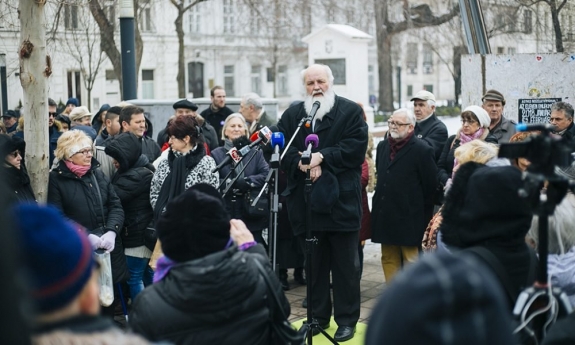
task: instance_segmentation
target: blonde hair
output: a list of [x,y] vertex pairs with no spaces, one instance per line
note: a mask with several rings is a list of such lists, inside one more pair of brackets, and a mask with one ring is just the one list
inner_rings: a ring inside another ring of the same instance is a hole
[[460,165],[472,161],[478,163],[485,164],[492,159],[497,157],[498,151],[498,147],[494,144],[488,143],[478,139],[475,139],[468,143],[459,147],[455,150],[454,155]]
[[225,132],[229,124],[229,123],[232,119],[239,118],[242,122],[245,130],[245,134],[244,134],[247,138],[248,134],[248,129],[246,124],[245,119],[240,113],[232,113],[226,118],[222,128],[222,132],[221,139],[223,140],[227,139],[225,136]]
[[57,142],[57,146],[55,152],[55,157],[59,160],[66,160],[76,153],[86,148],[92,148],[92,139],[88,136],[81,130],[71,130],[63,133],[60,137]]

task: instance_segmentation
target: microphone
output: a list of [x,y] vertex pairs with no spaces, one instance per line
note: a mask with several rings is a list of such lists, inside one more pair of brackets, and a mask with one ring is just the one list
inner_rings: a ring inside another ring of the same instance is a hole
[[281,132],[274,132],[276,133],[272,133],[271,140],[271,144],[274,149],[280,150],[284,148],[285,142],[284,134]]
[[319,144],[319,139],[317,135],[315,134],[311,134],[307,136],[305,140],[305,144],[307,147],[306,151],[303,152],[301,157],[301,161],[303,165],[308,165],[311,163],[311,159],[312,149],[317,148]]
[[313,104],[309,114],[306,120],[305,126],[307,127],[305,128],[309,128],[311,127],[311,123],[313,120],[317,112],[321,105],[319,101],[315,101]]
[[263,145],[265,145],[270,141],[272,134],[271,130],[266,126],[265,126],[251,136],[250,139],[252,142],[249,146],[251,148],[263,142]]
[[240,161],[241,157],[238,150],[234,147],[232,147],[226,154],[226,156],[222,162],[213,169],[212,168],[211,173],[214,173],[218,171],[224,166],[230,163],[231,159],[232,160],[236,163]]
[[551,131],[553,132],[557,130],[557,127],[551,124],[542,123],[528,124],[522,123],[520,123],[516,125],[516,130],[520,132],[531,131],[540,131],[547,132]]

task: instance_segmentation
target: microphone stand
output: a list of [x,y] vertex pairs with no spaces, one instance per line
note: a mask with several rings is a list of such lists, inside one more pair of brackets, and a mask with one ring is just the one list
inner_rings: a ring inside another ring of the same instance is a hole
[[255,206],[268,186],[271,185],[272,187],[268,189],[270,204],[269,212],[268,235],[268,255],[272,262],[272,267],[274,272],[278,272],[277,261],[277,234],[278,214],[282,206],[279,202],[278,185],[280,160],[279,147],[277,144],[274,149],[275,152],[272,155],[269,163],[271,168],[266,178],[265,182],[257,196],[253,201],[252,206]]
[[[255,156],[255,154],[253,154],[244,165],[243,167],[236,176],[232,179],[230,184],[228,184],[224,191],[222,193],[222,197],[226,196],[228,192],[238,179],[244,171],[247,165],[252,161]],[[240,160],[235,164],[232,167],[230,171],[224,178],[218,187],[219,191],[220,190],[226,182],[228,178],[231,174],[236,168],[239,163],[239,162],[244,161],[243,160],[245,156],[242,156]],[[258,145],[255,149],[256,151],[260,149],[260,145]]]

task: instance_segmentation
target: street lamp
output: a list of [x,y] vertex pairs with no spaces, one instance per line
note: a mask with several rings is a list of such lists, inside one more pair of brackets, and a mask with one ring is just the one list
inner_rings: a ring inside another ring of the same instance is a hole
[[2,114],[6,113],[8,109],[7,92],[6,69],[6,54],[2,53],[0,53],[0,88],[2,92],[1,99],[2,110]]

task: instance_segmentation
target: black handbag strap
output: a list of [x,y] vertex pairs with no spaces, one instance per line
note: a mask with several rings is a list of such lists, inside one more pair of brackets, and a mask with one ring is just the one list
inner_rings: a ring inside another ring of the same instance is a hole
[[97,191],[98,198],[102,214],[102,216],[104,223],[104,228],[106,228],[106,216],[104,211],[102,199],[100,190],[99,185],[96,178],[94,173],[92,171],[91,177],[93,185],[94,184]]
[[275,306],[272,306],[272,308],[277,310],[282,314],[279,314],[283,316],[286,315],[281,304],[277,295],[274,290],[267,273],[261,263],[255,258],[253,259],[258,270],[260,274],[263,278],[266,284],[268,292],[271,297],[271,303]]

